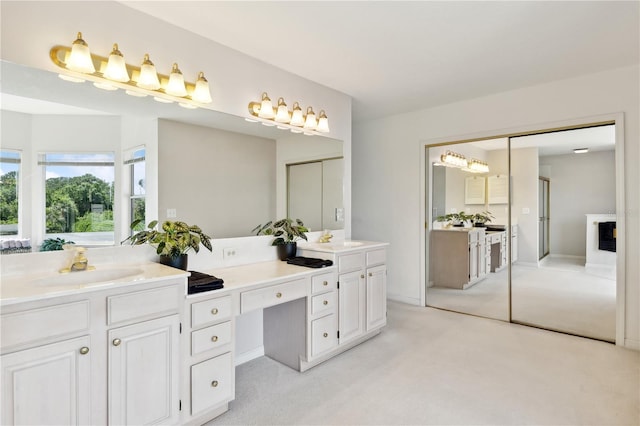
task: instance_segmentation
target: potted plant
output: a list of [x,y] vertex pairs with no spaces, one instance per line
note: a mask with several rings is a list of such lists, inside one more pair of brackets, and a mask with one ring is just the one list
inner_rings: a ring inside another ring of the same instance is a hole
[[[210,251],[212,251],[211,238],[207,235],[196,225],[189,225],[180,221],[166,221],[162,223],[161,230],[156,229],[159,221],[155,220],[146,225],[148,229],[140,231],[127,238],[124,242],[129,241],[131,245],[149,244],[156,248],[156,252],[160,257],[160,263],[182,269],[187,271],[188,255],[188,251],[193,250],[198,254],[201,244]],[[142,221],[142,218],[133,222],[130,227],[132,229],[136,228]]]
[[44,240],[40,248],[40,251],[54,251],[63,250],[63,246],[67,244],[76,244],[72,241],[67,241],[63,239],[58,237],[59,238],[49,238]]
[[305,233],[309,231],[300,219],[293,220],[289,218],[285,218],[274,222],[270,221],[263,225],[259,225],[252,230],[257,235],[273,235],[272,245],[277,247],[278,258],[283,261],[296,256],[297,248],[297,240],[301,239],[308,240]]
[[439,216],[435,219],[440,222],[449,222],[456,227],[460,227],[464,226],[464,222],[470,220],[472,217],[472,215],[468,215],[462,212],[458,213],[451,213],[443,216]]
[[491,222],[494,218],[490,212],[486,211],[481,213],[476,213],[470,216],[474,227],[486,227],[486,223]]

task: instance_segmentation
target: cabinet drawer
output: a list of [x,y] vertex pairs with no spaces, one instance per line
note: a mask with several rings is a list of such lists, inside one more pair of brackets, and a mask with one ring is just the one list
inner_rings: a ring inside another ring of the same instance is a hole
[[260,289],[248,291],[241,293],[241,314],[256,309],[260,309],[286,302],[304,297],[308,294],[307,285],[308,281],[304,279],[297,280]]
[[42,340],[50,340],[64,336],[88,331],[90,324],[90,303],[87,299],[76,302],[56,305],[42,308],[2,315],[0,324],[1,328],[2,344],[3,353],[8,348]]
[[336,301],[336,292],[334,291],[311,297],[311,315],[314,316],[320,315],[323,313],[331,313],[335,311]]
[[231,317],[231,296],[226,296],[218,298],[195,303],[191,304],[191,326],[194,328],[204,325],[227,319]]
[[140,320],[162,316],[179,312],[180,306],[184,299],[184,287],[177,285],[163,287],[113,296],[107,297],[107,323],[110,325],[132,320]]
[[332,314],[313,321],[312,320],[311,329],[311,355],[314,356],[321,354],[337,346],[337,333],[336,316]]
[[371,266],[386,263],[386,249],[380,249],[378,250],[373,250],[366,252],[366,266]]
[[337,280],[335,273],[331,272],[333,273],[328,273],[314,276],[311,278],[312,284],[312,294],[316,294],[335,289]]
[[233,395],[233,366],[231,353],[229,352],[195,365],[191,366],[191,414],[194,415],[202,411],[232,399]]
[[209,327],[191,333],[191,337],[192,349],[191,354],[194,355],[222,346],[231,342],[231,322],[229,321]]
[[340,255],[338,259],[338,270],[340,273],[349,271],[353,270],[362,269],[364,266],[364,253],[360,252],[356,253]]

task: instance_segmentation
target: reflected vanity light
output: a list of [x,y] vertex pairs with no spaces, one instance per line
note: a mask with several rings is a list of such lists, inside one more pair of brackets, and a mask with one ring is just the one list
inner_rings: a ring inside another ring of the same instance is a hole
[[87,43],[82,38],[80,31],[71,47],[57,45],[50,49],[50,59],[59,67],[65,71],[58,76],[67,81],[80,83],[89,80],[97,87],[104,90],[112,90],[123,89],[127,94],[138,97],[153,96],[155,100],[165,103],[171,103],[176,102],[181,106],[192,109],[203,106],[212,102],[209,84],[203,72],[199,72],[196,83],[185,82],[177,63],[174,63],[169,76],[157,74],[155,66],[146,53],[139,68],[126,63],[117,43],[113,44],[112,50],[107,58],[92,54]]
[[588,153],[589,149],[590,148],[578,148],[573,150],[573,152],[577,154]]
[[489,167],[487,163],[483,161],[475,159],[467,160],[465,156],[448,150],[440,156],[440,163],[433,163],[436,165],[458,168],[464,171],[474,173],[489,173]]
[[287,105],[282,97],[278,98],[277,106],[274,107],[267,93],[263,91],[260,102],[250,102],[248,106],[250,116],[244,119],[249,122],[258,122],[266,126],[275,126],[279,129],[285,130],[289,130],[293,133],[303,133],[306,135],[319,135],[330,132],[328,118],[324,110],[321,110],[317,118],[312,107],[308,106],[306,115],[304,114],[298,102],[294,102],[292,110],[288,110]]

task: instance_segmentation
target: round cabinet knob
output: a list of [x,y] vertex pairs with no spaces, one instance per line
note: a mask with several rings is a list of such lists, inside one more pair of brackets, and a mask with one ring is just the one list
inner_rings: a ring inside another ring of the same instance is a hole
[[369,272],[368,276],[369,274],[369,277],[371,277],[373,276],[373,273]]
[[326,300],[324,300],[323,303],[323,305],[328,305],[329,302]]
[[282,297],[282,293],[278,292],[276,295],[277,298],[281,298]]
[[211,314],[214,315],[218,314],[218,312],[219,312],[217,308],[213,308],[211,311]]
[[85,355],[90,352],[88,347],[83,347],[79,350],[80,354]]
[[119,346],[121,343],[121,339],[117,338],[112,341],[112,342],[114,346]]
[[323,337],[326,338],[328,337],[328,333],[324,332],[326,333],[323,333]]
[[328,281],[323,281],[323,286],[328,286]]
[[359,277],[363,279],[365,278],[365,275],[363,274]]
[[211,382],[211,386],[215,388],[216,387],[217,387],[219,383],[217,383],[219,382],[215,380]]
[[218,340],[218,336],[212,336],[211,339],[212,342],[217,342]]

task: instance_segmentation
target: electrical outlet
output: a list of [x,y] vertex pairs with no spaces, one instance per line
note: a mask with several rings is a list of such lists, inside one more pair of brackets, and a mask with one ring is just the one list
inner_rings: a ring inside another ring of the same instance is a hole
[[530,214],[530,209],[526,207],[524,208],[522,208],[522,214],[526,215]]
[[177,216],[177,212],[175,208],[171,209],[167,209],[167,215],[166,213],[167,218],[176,218]]
[[236,256],[237,254],[237,249],[233,248],[224,248],[223,251],[223,258],[226,259],[232,258]]

